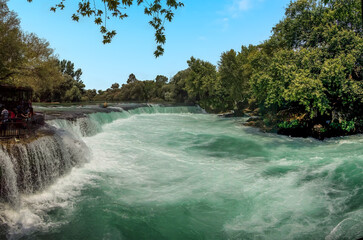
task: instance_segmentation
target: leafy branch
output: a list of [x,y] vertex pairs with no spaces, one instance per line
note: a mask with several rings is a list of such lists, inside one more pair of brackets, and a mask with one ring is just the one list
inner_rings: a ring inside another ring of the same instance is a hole
[[[81,17],[93,17],[95,24],[100,26],[100,31],[103,36],[103,43],[105,44],[110,43],[115,35],[117,34],[115,30],[109,29],[107,27],[107,21],[112,17],[122,20],[128,16],[125,12],[128,8],[135,4],[144,6],[144,13],[152,18],[148,23],[155,29],[155,41],[157,45],[153,55],[156,57],[163,55],[164,51],[163,45],[166,43],[165,28],[165,21],[171,22],[175,16],[174,12],[179,8],[185,6],[182,2],[174,0],[156,0],[150,1],[144,0],[99,0],[99,1],[93,0],[79,0],[78,7],[75,13],[71,17],[72,20],[78,22]],[[63,10],[65,7],[65,0],[58,0],[61,1],[49,9],[54,12],[58,10]],[[101,9],[100,5],[100,1],[102,2],[103,6]],[[27,0],[28,2],[32,2],[34,0]]]

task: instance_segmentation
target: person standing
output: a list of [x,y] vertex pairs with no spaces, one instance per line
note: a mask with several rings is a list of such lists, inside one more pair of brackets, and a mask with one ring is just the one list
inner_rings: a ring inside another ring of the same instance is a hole
[[1,110],[2,110],[1,113],[1,135],[4,136],[6,135],[7,125],[9,118],[9,113],[7,109],[6,109],[4,105]]

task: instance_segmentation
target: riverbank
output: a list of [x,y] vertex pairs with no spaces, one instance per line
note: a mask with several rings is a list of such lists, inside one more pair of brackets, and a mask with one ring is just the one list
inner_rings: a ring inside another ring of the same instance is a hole
[[[363,125],[355,125],[347,130],[343,130],[344,123],[339,123],[338,121],[335,125],[330,123],[316,124],[312,123],[300,124],[296,121],[285,122],[279,123],[264,119],[263,117],[257,116],[253,116],[248,119],[244,124],[245,126],[254,127],[260,129],[260,131],[270,133],[275,133],[281,135],[285,135],[291,137],[299,137],[306,138],[311,137],[322,141],[322,140],[335,137],[341,137],[355,135],[359,134],[363,134]],[[285,126],[280,128],[279,125]]]
[[336,137],[340,137],[363,134],[363,119],[356,119],[353,121],[345,121],[341,119],[335,119],[334,121],[328,120],[321,120],[317,122],[307,120],[305,115],[297,114],[293,112],[283,111],[276,114],[270,114],[262,115],[258,108],[251,111],[248,107],[244,109],[236,112],[234,111],[230,111],[218,114],[218,116],[227,118],[234,117],[244,117],[248,119],[242,125],[256,128],[265,133],[271,133],[293,137],[299,137],[306,138],[311,137],[320,140]]
[[[338,122],[334,125],[328,123],[322,124],[316,124],[310,123],[304,124],[300,124],[296,121],[281,121],[285,117],[277,118],[279,117],[263,116],[259,115],[258,109],[250,110],[248,108],[238,112],[231,111],[217,115],[220,117],[243,117],[248,118],[243,124],[243,125],[256,128],[265,133],[271,133],[293,137],[299,137],[306,138],[311,137],[320,140],[335,137],[341,137],[363,133],[363,126],[358,126],[352,127],[347,131],[342,129],[342,124]],[[50,121],[60,119],[71,121],[77,121],[77,119],[86,118],[91,114],[100,113],[110,113],[128,111],[140,108],[155,106],[169,107],[182,106],[195,106],[195,104],[159,103],[160,104],[153,105],[146,103],[110,103],[107,107],[103,107],[103,104],[81,105],[83,104],[66,106],[60,105],[43,105],[39,104],[35,106],[37,112],[44,116],[44,121]],[[40,127],[38,126],[36,131],[32,131],[32,134],[28,134],[20,140],[22,142],[30,142],[44,135],[51,135],[49,129]],[[2,140],[2,144],[14,144],[19,142],[19,139],[11,138],[13,139]]]

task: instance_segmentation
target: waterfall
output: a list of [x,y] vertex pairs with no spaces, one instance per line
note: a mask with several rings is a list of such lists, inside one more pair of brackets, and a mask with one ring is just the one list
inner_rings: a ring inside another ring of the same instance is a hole
[[118,111],[107,113],[100,112],[98,113],[93,113],[86,116],[88,117],[78,118],[74,120],[59,119],[48,121],[48,125],[49,124],[59,129],[65,130],[74,135],[74,137],[79,138],[96,135],[102,131],[102,126],[109,123],[119,119],[123,119],[132,117],[133,115],[144,114],[165,114],[188,113],[205,113],[203,109],[199,107],[193,106],[164,107],[159,105],[150,104],[146,107],[140,107],[136,108],[126,111],[119,107],[115,107]]
[[[47,192],[59,188],[57,180],[71,171],[73,167],[82,166],[91,159],[90,152],[86,144],[90,137],[102,132],[104,125],[122,119],[131,119],[137,115],[154,114],[176,114],[180,113],[187,114],[204,113],[202,108],[191,106],[167,107],[156,105],[143,105],[143,107],[130,108],[126,111],[120,107],[115,107],[114,111],[93,113],[77,118],[48,120],[43,128],[38,131],[36,135],[29,139],[23,139],[16,143],[12,141],[0,142],[0,238],[20,239],[24,234],[31,233],[36,229],[47,228],[47,206],[57,206],[59,198],[53,199]],[[68,190],[59,190],[67,193],[61,197],[61,205],[67,202]],[[82,171],[82,168],[72,170],[76,172]],[[68,115],[72,115],[72,110],[69,110]]]
[[51,128],[53,133],[39,137],[35,140],[28,143],[4,144],[0,146],[0,200],[16,205],[20,194],[29,194],[43,189],[50,185],[54,180],[68,172],[75,166],[80,165],[88,160],[88,148],[83,142],[75,138],[65,131],[62,131]]
[[47,133],[30,142],[22,142],[14,144],[0,144],[0,201],[16,204],[20,194],[30,194],[42,190],[54,182],[58,177],[63,175],[70,171],[72,167],[81,165],[89,160],[89,153],[88,148],[82,139],[83,137],[92,136],[102,131],[102,126],[118,119],[127,118],[140,114],[161,114],[184,113],[203,113],[203,108],[192,106],[164,107],[157,105],[149,105],[146,107],[141,107],[125,111],[119,107],[116,112],[104,113],[94,113],[90,114],[85,117],[73,120],[59,119],[47,121],[46,131]]

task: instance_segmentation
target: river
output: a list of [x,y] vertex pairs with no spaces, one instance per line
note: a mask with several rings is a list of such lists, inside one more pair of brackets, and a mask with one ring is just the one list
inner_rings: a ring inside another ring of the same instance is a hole
[[350,239],[363,238],[363,135],[330,139],[322,141],[262,133],[255,129],[243,126],[243,118],[223,118],[207,114],[195,107],[155,107],[143,108],[112,114],[102,113],[91,114],[87,126],[77,123],[72,124],[63,120],[54,120],[49,123],[70,132],[88,146],[90,153],[89,161],[58,180],[44,191],[30,195],[22,195],[19,208],[13,209],[9,207],[4,210],[9,228],[7,235],[9,239],[153,239],[157,240],[168,239]]

